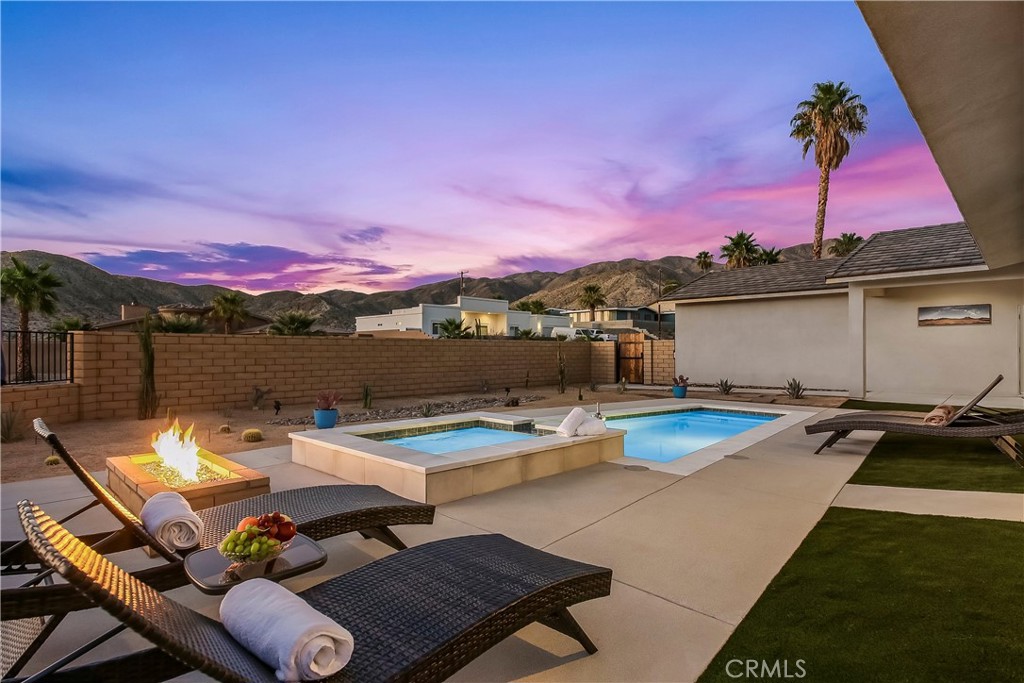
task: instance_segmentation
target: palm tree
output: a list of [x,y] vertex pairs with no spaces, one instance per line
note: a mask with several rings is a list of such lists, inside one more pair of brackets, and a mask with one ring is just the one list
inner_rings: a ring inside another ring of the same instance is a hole
[[743,268],[754,264],[760,249],[753,233],[749,234],[743,231],[739,231],[733,236],[725,236],[728,242],[721,247],[721,258],[726,258],[726,267],[732,269]]
[[812,256],[815,260],[821,258],[830,173],[839,167],[850,151],[852,139],[867,132],[867,107],[860,102],[860,96],[854,94],[841,80],[838,84],[830,82],[814,83],[812,98],[799,103],[796,114],[791,121],[791,137],[803,142],[803,157],[814,146],[814,160],[820,170],[817,211]]
[[660,295],[663,296],[673,291],[678,288],[682,284],[673,279],[665,282],[661,287]]
[[533,329],[523,328],[518,331],[516,336],[520,339],[534,339],[539,338],[537,334]]
[[10,265],[0,270],[0,297],[4,303],[12,299],[19,310],[19,330],[16,349],[17,361],[15,378],[19,381],[30,381],[34,379],[31,363],[31,346],[28,333],[31,312],[38,312],[44,315],[53,315],[56,311],[57,296],[55,290],[63,285],[60,279],[49,271],[51,263],[45,263],[33,268],[12,255]]
[[276,316],[268,329],[268,333],[272,335],[291,336],[300,336],[312,334],[312,326],[316,323],[317,318],[301,312],[294,311],[282,313]]
[[160,318],[155,325],[155,331],[166,333],[185,334],[192,334],[201,333],[206,330],[206,326],[202,319],[191,315],[179,313],[166,318]]
[[780,249],[772,247],[767,249],[759,248],[754,259],[754,265],[768,265],[780,263],[782,253]]
[[541,315],[547,312],[548,308],[542,300],[538,299],[525,299],[513,305],[513,310],[526,311],[535,314]]
[[471,338],[473,335],[473,331],[467,327],[465,322],[460,319],[454,318],[447,318],[438,323],[438,331],[440,338],[449,339],[458,339]]
[[696,256],[696,266],[704,273],[710,271],[713,266],[713,255],[707,250],[699,252]]
[[92,323],[87,320],[83,320],[78,317],[66,317],[51,324],[50,330],[54,332],[81,331],[88,331],[93,329]]
[[584,286],[583,291],[577,302],[584,308],[589,308],[591,315],[591,321],[596,320],[596,308],[607,305],[607,301],[605,295],[601,290],[601,286],[597,284],[591,284]]
[[212,301],[214,317],[222,321],[224,325],[224,334],[231,334],[233,324],[244,322],[248,315],[242,295],[238,292],[229,292],[217,296]]
[[836,257],[845,257],[854,251],[865,239],[853,232],[843,232],[837,239],[828,249],[829,254]]

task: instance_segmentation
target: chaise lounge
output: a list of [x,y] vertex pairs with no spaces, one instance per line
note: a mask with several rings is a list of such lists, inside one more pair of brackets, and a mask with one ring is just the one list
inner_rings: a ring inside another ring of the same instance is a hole
[[807,435],[832,432],[815,452],[817,454],[858,430],[957,438],[987,438],[1002,452],[1024,468],[1024,450],[1012,435],[1024,433],[1024,411],[1004,413],[982,408],[978,405],[1004,377],[1000,374],[991,384],[958,411],[943,425],[926,424],[920,415],[868,411],[846,414],[826,419],[805,427]]
[[[610,595],[612,570],[559,557],[530,547],[497,534],[446,539],[425,544],[376,561],[298,594],[311,605],[352,632],[356,645],[350,663],[329,681],[442,681],[499,642],[535,621],[577,640],[591,655],[598,649],[567,610],[573,604]],[[220,681],[243,683],[276,680],[274,672],[237,643],[219,623],[175,602],[109,562],[28,501],[21,501],[17,509],[28,540],[36,554],[97,605],[123,622],[116,630],[133,629],[160,648],[54,674],[45,680],[96,680],[113,670],[121,680],[160,681],[194,668]]]
[[[357,531],[366,538],[374,538],[398,550],[407,548],[389,527],[398,524],[432,524],[435,506],[414,502],[372,485],[327,485],[276,492],[197,511],[205,526],[198,549],[215,546],[242,518],[273,510],[284,510],[294,519],[298,532],[317,540]],[[0,613],[4,622],[4,636],[23,643],[14,656],[5,648],[1,673],[5,676],[16,674],[57,626],[64,614],[92,607],[92,603],[68,585],[45,582],[50,573],[44,569],[26,541],[3,541],[0,562],[4,576],[21,574],[34,576],[20,587],[4,588],[0,593]],[[61,524],[96,505],[103,505],[123,526],[119,530],[83,536],[81,540],[101,552],[111,553],[147,546],[170,563],[138,571],[135,576],[158,590],[168,590],[188,584],[182,565],[182,554],[169,548],[147,531],[138,518],[91,475],[67,450],[41,419],[35,419],[34,428],[95,498],[84,507],[61,519]]]

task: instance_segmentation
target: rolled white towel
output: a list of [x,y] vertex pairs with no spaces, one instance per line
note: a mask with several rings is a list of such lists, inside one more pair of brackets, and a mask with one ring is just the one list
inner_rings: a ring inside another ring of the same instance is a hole
[[568,437],[574,436],[578,427],[587,417],[587,413],[581,408],[575,406],[557,428],[556,433],[561,436]]
[[925,423],[936,426],[945,426],[955,411],[953,407],[946,404],[937,406],[927,414],[924,420]]
[[606,425],[603,420],[593,417],[587,417],[576,430],[576,436],[588,436],[605,434],[607,431]]
[[168,546],[176,550],[188,549],[198,545],[204,529],[204,523],[192,510],[187,500],[180,493],[167,491],[155,494],[145,503],[140,513],[140,518],[147,531]]
[[278,584],[262,578],[255,578],[243,582],[229,590],[220,604],[220,618],[227,631],[250,652],[276,671],[277,678],[282,681],[300,681],[321,679],[337,673],[350,661],[354,647],[354,640],[351,633],[323,614],[317,611],[301,598]]

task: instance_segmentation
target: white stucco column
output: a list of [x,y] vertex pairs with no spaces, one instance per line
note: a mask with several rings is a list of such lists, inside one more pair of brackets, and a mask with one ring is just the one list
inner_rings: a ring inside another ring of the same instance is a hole
[[866,398],[865,337],[865,292],[864,287],[851,283],[848,290],[848,309],[849,321],[848,330],[849,338],[848,347],[850,376],[848,382],[849,394],[850,398]]

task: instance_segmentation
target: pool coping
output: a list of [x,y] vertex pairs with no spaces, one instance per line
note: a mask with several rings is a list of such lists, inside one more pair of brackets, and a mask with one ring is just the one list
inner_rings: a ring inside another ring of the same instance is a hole
[[[773,420],[668,462],[663,462],[628,456],[609,461],[621,465],[640,465],[652,470],[682,476],[687,476],[806,420],[827,409],[815,406],[795,406],[754,403],[741,403],[700,399],[682,399],[666,398],[623,403],[608,403],[600,412],[606,417],[621,418],[704,410],[745,414],[779,416]],[[538,426],[556,424],[564,417],[565,409],[558,415],[556,409],[538,409],[531,411],[522,411],[518,414],[532,418]],[[589,412],[593,411],[595,404],[588,404]]]
[[537,425],[542,430],[553,433],[532,438],[436,455],[368,438],[364,434],[395,432],[438,426],[485,421],[515,425],[527,423],[536,424],[534,418],[504,413],[472,412],[438,417],[406,419],[321,430],[309,430],[289,433],[290,439],[341,452],[351,454],[403,469],[429,474],[526,455],[561,447],[586,443],[595,443],[624,436],[624,430],[609,429],[603,435],[565,437],[554,434],[552,425]]

